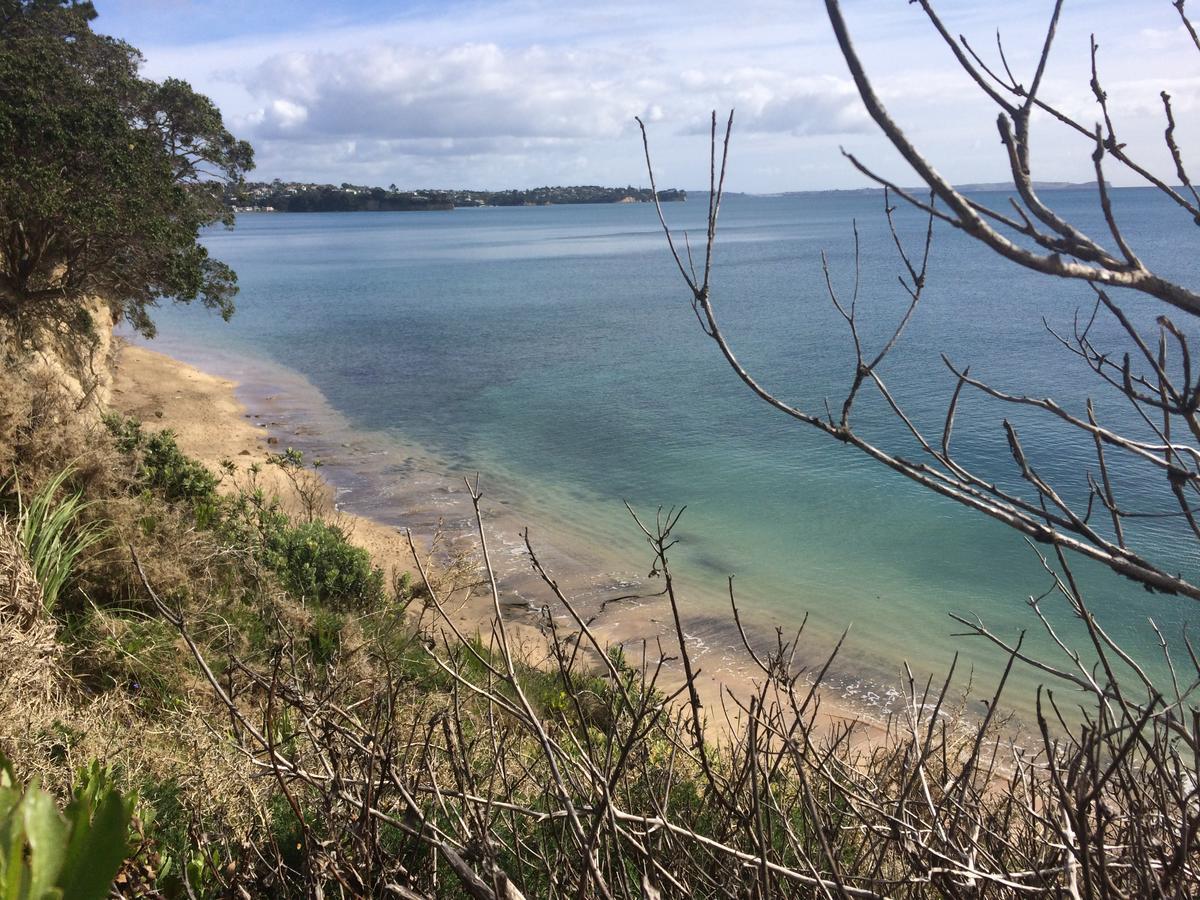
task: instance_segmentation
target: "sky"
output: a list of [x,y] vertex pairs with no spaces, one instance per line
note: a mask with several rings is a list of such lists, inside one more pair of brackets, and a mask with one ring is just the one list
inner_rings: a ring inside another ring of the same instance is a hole
[[[647,121],[659,187],[700,188],[706,184],[710,111],[736,109],[728,188],[757,193],[861,187],[867,183],[840,153],[843,147],[902,185],[917,181],[866,115],[818,0],[703,0],[647,2],[578,0],[329,0],[97,0],[96,30],[122,37],[143,51],[147,78],[182,77],[218,103],[232,132],[255,145],[257,167],[251,178],[486,190],[562,184],[647,185],[635,115]],[[1067,0],[1042,96],[1091,124],[1099,114],[1090,90],[1089,34],[1100,44],[1099,67],[1120,139],[1152,170],[1174,171],[1163,142],[1162,89],[1172,93],[1181,144],[1200,148],[1200,58],[1169,0]],[[962,71],[919,7],[904,0],[843,0],[844,13],[867,71],[891,114],[939,170],[956,183],[1005,180],[1008,166],[996,127],[997,110]],[[990,64],[996,64],[997,27],[1017,80],[1030,81],[1052,6],[1051,0],[941,0],[936,7],[952,33],[963,34]],[[1035,179],[1052,181],[1093,180],[1090,145],[1043,116],[1035,119],[1032,146]],[[1105,174],[1118,185],[1138,182],[1114,167]]]

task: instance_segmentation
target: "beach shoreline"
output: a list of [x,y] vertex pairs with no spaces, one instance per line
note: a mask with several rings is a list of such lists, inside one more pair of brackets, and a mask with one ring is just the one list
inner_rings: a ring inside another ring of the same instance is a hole
[[[271,454],[283,452],[301,428],[268,402],[274,395],[261,398],[263,409],[239,390],[239,383],[144,346],[122,341],[115,357],[112,408],[153,428],[173,430],[181,450],[218,472],[225,461],[233,461],[240,473],[257,462],[263,487],[284,496],[289,489],[278,472],[266,463]],[[418,547],[427,546],[436,530],[445,527],[445,518],[431,519],[428,510],[414,509],[411,524],[377,518],[342,506],[336,478],[323,471],[332,510],[354,543],[366,549],[388,577],[416,569],[405,529],[410,528]],[[761,682],[744,647],[709,648],[704,622],[684,622],[685,633],[702,632],[696,646],[699,666],[698,688],[712,725],[728,728],[725,718],[738,718],[729,697],[747,698]],[[651,647],[659,637],[668,651],[675,637],[667,631],[665,600],[626,607],[617,615],[601,616],[590,626],[603,643],[622,647],[628,658],[636,662],[640,654],[636,645]],[[547,660],[546,640],[539,628],[540,607],[522,601],[530,586],[512,587],[510,577],[501,599],[506,625],[517,637],[527,658]],[[878,713],[837,696],[834,691],[822,691],[820,721],[822,727],[858,720],[861,733],[880,734],[883,722]],[[490,631],[494,613],[491,597],[478,596],[452,610],[456,626],[468,634]],[[427,487],[433,483],[435,493],[455,490],[424,473]],[[670,665],[663,676],[670,682],[683,681]],[[305,425],[303,437],[318,437],[311,425]],[[424,460],[413,466],[409,457],[407,470],[411,477]],[[527,576],[531,586],[537,577],[530,571]],[[462,533],[450,537],[463,543]],[[715,649],[720,656],[706,659]]]

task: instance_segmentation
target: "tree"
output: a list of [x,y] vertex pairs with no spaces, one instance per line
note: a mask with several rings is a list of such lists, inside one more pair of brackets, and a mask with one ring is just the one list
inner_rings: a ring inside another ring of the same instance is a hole
[[97,16],[91,3],[72,0],[0,0],[0,316],[26,338],[49,326],[86,334],[92,326],[85,302],[93,296],[145,336],[155,333],[150,311],[160,300],[199,301],[227,318],[232,315],[237,276],[228,266],[211,258],[198,240],[199,229],[219,221],[233,224],[223,197],[223,184],[239,182],[252,165],[252,147],[229,134],[215,105],[178,78],[157,83],[139,76],[140,53],[125,42],[93,32],[89,24]]

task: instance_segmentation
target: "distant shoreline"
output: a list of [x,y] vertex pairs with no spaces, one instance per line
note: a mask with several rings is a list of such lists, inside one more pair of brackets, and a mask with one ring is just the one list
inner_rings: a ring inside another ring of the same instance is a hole
[[[239,214],[262,213],[262,214],[297,213],[304,214],[326,212],[445,212],[466,209],[502,209],[525,208],[542,208],[556,206],[642,205],[652,202],[647,200],[618,200],[610,201],[563,203],[484,204],[465,206],[436,206],[390,209],[332,210],[297,210],[251,207],[234,207],[233,211]],[[664,200],[660,202],[677,202]]]
[[[236,213],[323,212],[406,212],[449,211],[457,209],[497,209],[523,207],[642,204],[654,202],[648,189],[631,189],[586,188],[590,190],[612,192],[615,196],[592,199],[584,199],[563,195],[550,199],[495,202],[476,202],[477,198],[531,194],[538,192],[582,190],[578,188],[542,188],[524,192],[515,190],[490,192],[460,190],[425,192],[404,192],[415,195],[423,193],[460,195],[464,202],[423,202],[404,205],[370,204],[348,208],[336,208],[332,205],[306,204],[301,209],[288,206],[234,204],[231,208]],[[884,187],[871,185],[860,187],[778,191],[779,192],[725,191],[724,197],[789,198],[815,196],[870,196],[883,193]],[[1098,182],[1033,182],[1035,191],[1044,193],[1089,190],[1098,190]],[[1009,182],[982,182],[953,185],[956,190],[967,193],[993,193],[1016,192],[1015,186]],[[658,191],[660,202],[686,202],[689,193],[706,195],[707,191],[670,190]],[[1137,190],[1140,186],[1115,186],[1107,183],[1108,190]],[[925,192],[927,188],[903,187],[904,191],[914,194]],[[336,189],[329,185],[304,185],[309,188]],[[262,188],[264,182],[249,186]]]
[[520,190],[485,191],[468,189],[437,189],[399,190],[394,184],[386,188],[344,183],[340,185],[275,181],[269,182],[252,182],[231,186],[226,190],[225,201],[234,212],[381,212],[446,211],[461,208],[516,207],[593,204],[624,204],[687,201],[687,191],[672,189],[656,191],[632,186],[606,187],[596,185],[550,186]]

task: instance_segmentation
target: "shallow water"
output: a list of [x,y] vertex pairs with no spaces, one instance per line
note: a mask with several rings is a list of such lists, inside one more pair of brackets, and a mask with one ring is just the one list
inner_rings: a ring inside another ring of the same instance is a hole
[[[1048,586],[1037,558],[1016,533],[936,497],[764,407],[735,378],[696,322],[649,205],[612,205],[385,214],[243,215],[234,231],[212,230],[204,238],[212,253],[237,269],[242,286],[237,315],[228,325],[196,308],[161,309],[159,348],[243,381],[243,398],[276,416],[289,438],[332,461],[329,472],[350,509],[427,529],[443,514],[455,528],[467,526],[455,473],[482,472],[513,577],[525,568],[517,534],[523,524],[548,547],[548,560],[593,596],[646,575],[650,556],[622,503],[652,517],[657,508],[687,505],[673,559],[697,637],[719,658],[728,642],[726,577],[732,573],[745,615],[766,634],[775,623],[790,631],[810,611],[809,655],[816,660],[846,625],[853,625],[839,671],[842,682],[883,702],[905,659],[919,672],[942,670],[963,650],[978,682],[993,682],[1004,660],[981,645],[957,637],[948,613],[979,614],[1006,637],[1035,625],[1023,600]],[[849,293],[853,275],[852,219],[862,238],[861,314],[867,343],[874,346],[905,309],[880,195],[828,195],[728,198],[722,213],[713,288],[725,330],[744,364],[783,397],[815,411],[839,405],[853,367],[848,332],[825,294],[819,251],[827,251],[837,287]],[[1091,311],[1088,288],[1040,279],[989,255],[960,235],[938,230],[924,303],[883,375],[915,420],[938,435],[953,383],[939,353],[1014,391],[1081,401],[1091,386],[1086,368],[1059,348],[1040,320],[1069,331],[1076,308]],[[1154,596],[1083,563],[1079,568],[1102,622],[1153,666],[1157,644],[1148,615],[1171,637],[1199,618],[1193,602]],[[1116,206],[1147,261],[1192,282],[1200,274],[1185,223],[1148,191],[1117,190]],[[995,407],[969,397],[955,429],[957,451],[988,478],[1017,483]],[[1036,465],[1073,497],[1087,489],[1064,431],[1015,415]],[[855,414],[861,429],[912,454],[914,450],[878,400],[864,395]],[[1146,545],[1196,568],[1195,544],[1176,534],[1172,520],[1153,520],[1140,529]],[[1095,225],[1091,192],[1066,190],[1048,196],[1066,215]],[[697,198],[665,208],[670,219],[701,235],[706,204]],[[1113,475],[1132,504],[1158,502],[1139,473],[1121,468]],[[1102,421],[1129,421],[1116,393],[1093,390]],[[915,253],[923,222],[904,210],[897,219]],[[1022,708],[1032,696],[1033,676],[1020,676],[1009,701]],[[1112,324],[1099,321],[1096,340],[1117,340]],[[1049,614],[1070,633],[1059,606],[1048,602]],[[1157,313],[1146,303],[1130,302],[1134,315]]]

